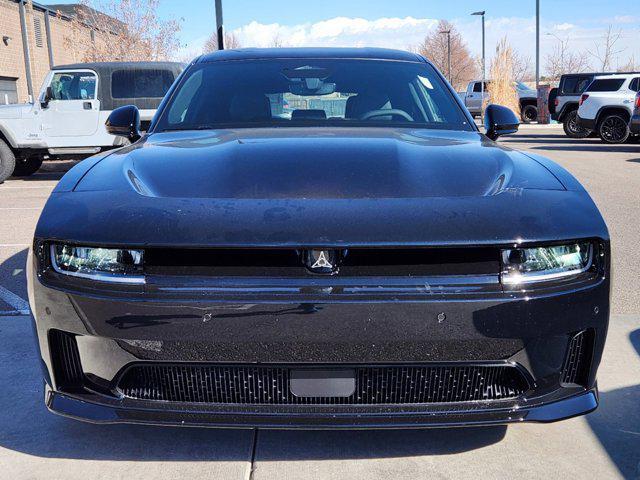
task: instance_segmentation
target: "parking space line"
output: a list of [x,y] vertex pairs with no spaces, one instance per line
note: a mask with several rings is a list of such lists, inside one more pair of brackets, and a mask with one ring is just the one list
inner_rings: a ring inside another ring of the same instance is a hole
[[18,244],[0,244],[0,248],[11,247],[29,247],[30,245],[30,243],[20,243]]
[[0,285],[0,299],[6,303],[14,309],[11,313],[0,312],[0,314],[7,314],[30,315],[30,308],[28,302],[23,299]]
[[0,210],[42,210],[42,207],[0,207]]

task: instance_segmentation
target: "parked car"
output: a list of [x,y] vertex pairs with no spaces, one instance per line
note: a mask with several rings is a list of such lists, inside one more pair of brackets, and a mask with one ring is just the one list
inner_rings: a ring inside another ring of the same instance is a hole
[[163,96],[184,67],[182,63],[168,62],[111,62],[107,63],[90,63],[56,66],[47,74],[36,103],[0,106],[0,183],[11,175],[26,176],[36,173],[45,158],[84,158],[101,151],[121,146],[124,141],[108,134],[104,126],[105,119],[115,108],[128,104],[134,104],[139,108],[143,130],[149,124]]
[[[473,81],[468,84],[466,92],[462,94],[462,98],[465,105],[473,116],[479,116],[483,107],[489,100],[489,95],[486,90],[490,82],[485,82],[484,91],[482,91],[482,81]],[[515,87],[520,100],[521,116],[522,123],[530,123],[536,121],[538,112],[537,107],[537,92],[521,82],[516,82]]]
[[[383,49],[273,49],[226,50],[204,55],[191,64],[166,96],[146,135],[139,132],[138,109],[130,105],[111,112],[106,128],[135,142],[127,148],[102,153],[75,166],[60,181],[41,214],[28,259],[28,289],[46,385],[46,407],[65,416],[100,423],[136,423],[287,428],[412,427],[555,421],[587,413],[598,407],[596,373],[604,347],[610,306],[610,240],[604,220],[584,188],[562,167],[534,153],[522,154],[493,140],[518,130],[519,119],[508,108],[490,104],[485,113],[486,134],[480,133],[471,116],[441,73],[419,54]],[[274,117],[281,95],[293,109],[290,118]],[[336,111],[335,97],[346,98],[341,111]]]
[[561,76],[558,87],[551,90],[549,97],[549,108],[552,119],[561,123],[567,136],[574,138],[586,138],[591,134],[591,130],[579,127],[577,121],[577,114],[580,98],[583,93],[596,76],[609,75],[613,73],[584,73],[566,74]]
[[597,76],[581,96],[578,112],[578,126],[585,129],[595,130],[604,142],[614,144],[626,142],[631,134],[629,123],[632,115],[636,94],[640,89],[640,73],[627,73],[604,76]]
[[635,99],[634,106],[633,114],[630,121],[629,127],[631,132],[636,135],[640,135],[640,92],[638,92]]

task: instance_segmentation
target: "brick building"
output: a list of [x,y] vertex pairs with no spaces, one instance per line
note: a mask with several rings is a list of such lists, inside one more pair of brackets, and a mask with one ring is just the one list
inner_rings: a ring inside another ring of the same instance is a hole
[[76,23],[75,29],[72,20],[74,9],[78,5],[43,5],[25,0],[0,0],[0,104],[25,102],[37,96],[41,85],[51,66],[82,61],[87,42],[71,42],[74,46],[70,47],[68,39],[78,35],[86,35],[92,42],[103,35],[85,24],[79,31]]

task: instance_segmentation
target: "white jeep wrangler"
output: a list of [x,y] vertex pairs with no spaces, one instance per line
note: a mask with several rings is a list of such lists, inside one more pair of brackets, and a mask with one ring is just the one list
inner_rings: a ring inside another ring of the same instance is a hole
[[0,106],[0,183],[12,175],[27,176],[35,173],[46,158],[84,158],[103,150],[116,148],[126,143],[126,139],[109,135],[106,130],[104,124],[111,111],[118,107],[131,104],[136,105],[140,111],[142,130],[146,129],[166,92],[183,69],[185,64],[170,62],[108,62],[79,64],[54,67],[46,77],[36,103]]

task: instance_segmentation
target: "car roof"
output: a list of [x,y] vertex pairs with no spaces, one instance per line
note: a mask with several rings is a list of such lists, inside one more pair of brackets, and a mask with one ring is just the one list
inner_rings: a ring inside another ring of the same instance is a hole
[[629,72],[625,73],[622,73],[603,75],[602,74],[595,77],[594,80],[597,79],[626,79],[632,76],[636,76],[640,75],[640,72]]
[[196,61],[200,63],[206,63],[220,61],[254,59],[287,58],[327,58],[393,60],[398,61],[424,62],[424,60],[420,55],[406,51],[378,48],[244,48],[240,49],[234,49],[217,51],[203,55]]
[[58,65],[52,67],[52,70],[72,69],[94,69],[105,70],[137,68],[167,68],[172,69],[178,66],[182,68],[186,67],[186,63],[163,61],[161,62],[149,61],[143,62],[93,62]]

